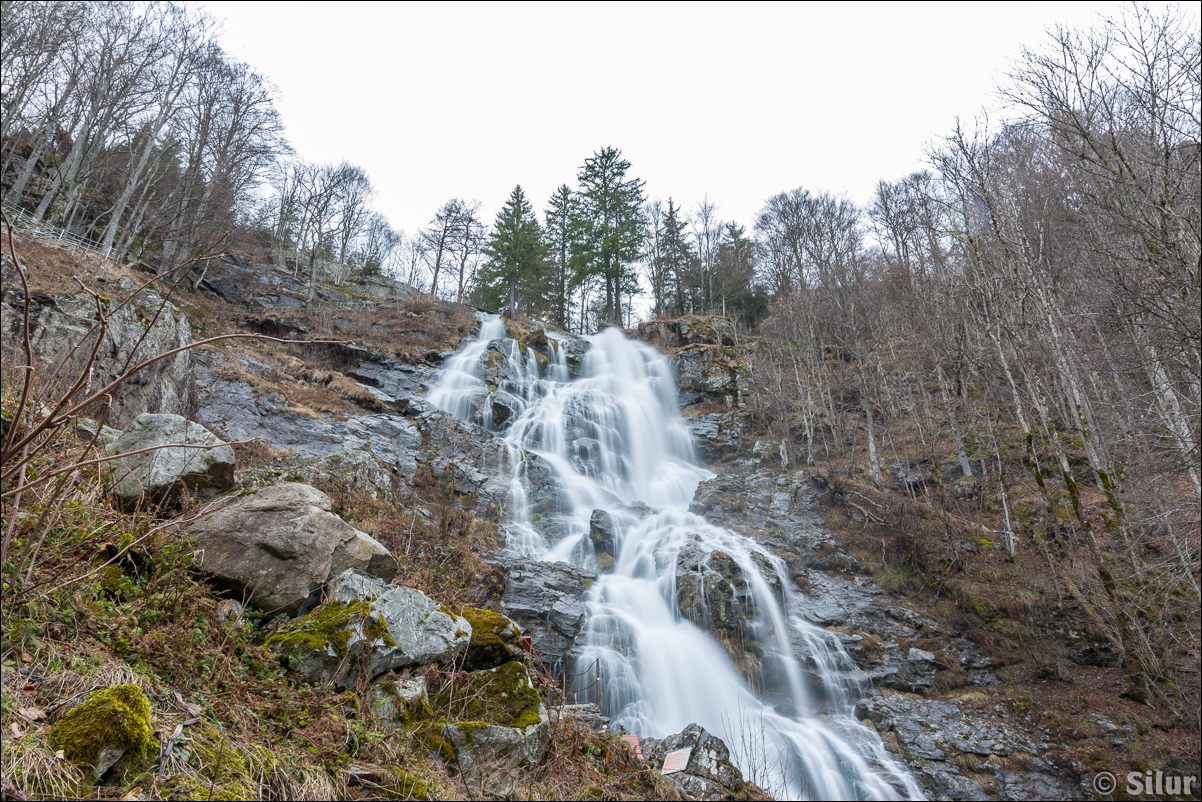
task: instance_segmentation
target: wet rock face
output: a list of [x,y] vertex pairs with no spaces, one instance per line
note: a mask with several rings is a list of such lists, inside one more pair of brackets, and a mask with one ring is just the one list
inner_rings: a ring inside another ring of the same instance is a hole
[[471,637],[471,625],[464,618],[452,615],[420,591],[389,585],[376,578],[349,569],[330,582],[327,600],[313,611],[287,624],[267,640],[267,645],[280,654],[290,667],[300,672],[311,682],[332,682],[342,690],[362,682],[369,682],[389,671],[410,666],[423,666],[435,663],[448,664],[466,650]]
[[[108,385],[129,367],[192,342],[192,333],[186,316],[156,293],[148,290],[138,294],[132,303],[117,307],[134,286],[127,278],[111,290],[116,299],[106,300],[107,330],[80,399]],[[50,376],[66,356],[67,361],[57,374],[69,386],[82,372],[97,335],[87,333],[96,323],[95,301],[82,293],[53,296],[36,295],[31,305],[30,332],[35,368],[42,376]],[[180,413],[188,406],[193,393],[194,352],[187,350],[157,362],[133,374],[114,392],[106,423],[118,427],[125,426],[142,413]],[[11,281],[6,270],[0,314],[0,331],[7,342],[21,343],[22,315],[19,281]],[[71,353],[78,342],[83,344]]]
[[751,418],[748,413],[731,410],[729,411],[686,414],[685,421],[691,432],[700,457],[704,463],[712,463],[741,454],[743,434]]
[[579,375],[582,364],[591,345],[587,340],[571,336],[561,335],[555,342],[554,348],[562,350],[569,370],[569,375],[574,378]]
[[716,800],[727,799],[743,790],[745,785],[741,772],[731,761],[728,747],[722,740],[710,734],[697,724],[690,724],[681,732],[662,739],[644,738],[640,740],[640,749],[647,763],[656,770],[662,769],[665,756],[669,753],[680,749],[691,748],[691,752],[686,766],[683,771],[667,775],[690,799],[703,800]]
[[[202,501],[234,487],[234,451],[205,428],[178,415],[144,413],[136,418],[105,450],[107,456],[129,454],[104,464],[115,504],[123,510],[130,511],[145,505],[179,506],[184,496],[190,494]],[[151,448],[156,450],[141,453],[131,453]],[[161,447],[179,443],[181,447]],[[203,446],[199,448],[182,447],[187,445]]]
[[[718,550],[706,551],[694,545],[688,545],[677,556],[676,579],[677,606],[681,614],[702,628],[712,632],[718,629],[737,630],[741,620],[753,615],[755,606],[751,580],[740,565],[730,555]],[[769,560],[758,552],[752,555],[757,571],[779,603],[783,603],[783,591],[779,576]]]
[[550,564],[522,560],[499,562],[497,567],[505,573],[501,603],[503,612],[514,621],[532,638],[535,655],[559,678],[570,668],[573,647],[585,620],[586,610],[583,600],[589,584],[595,579],[594,575],[565,563]]
[[428,366],[403,364],[390,360],[360,361],[356,365],[345,370],[345,375],[369,387],[377,389],[393,400],[399,411],[406,411],[403,402],[408,399],[420,397],[422,393],[438,382],[439,374],[437,370]]
[[597,509],[592,511],[590,519],[590,537],[595,553],[600,561],[602,555],[607,555],[610,559],[610,564],[617,555],[618,547],[616,538],[617,534],[612,516],[604,510]]
[[[1060,799],[1085,798],[1091,795],[1076,779],[1044,758],[1049,744],[1034,742],[1008,723],[983,711],[964,709],[955,702],[925,700],[898,694],[885,698],[866,699],[857,704],[855,714],[858,719],[869,719],[878,731],[893,734],[904,758],[925,792],[933,798],[982,799]],[[963,765],[975,765],[971,778],[961,769]]]
[[226,504],[192,523],[185,531],[200,552],[196,567],[216,585],[236,599],[268,611],[281,611],[295,616],[314,592],[347,569],[356,569],[388,582],[396,574],[396,562],[384,546],[332,513],[329,496],[306,484],[286,483],[230,499]]
[[[458,492],[478,494],[477,516],[488,517],[509,498],[510,454],[502,441],[481,427],[432,407],[418,392],[432,380],[427,370],[387,362],[361,362],[350,372],[368,386],[385,407],[399,410],[351,417],[290,411],[287,399],[280,393],[259,394],[246,382],[222,378],[222,369],[229,364],[222,355],[205,354],[197,370],[199,405],[196,418],[232,440],[260,437],[273,446],[291,451],[283,463],[288,472],[309,479],[332,479],[352,475],[360,488],[367,487],[378,496],[387,496],[411,484],[419,466],[426,465],[438,480],[453,485]],[[550,511],[555,505],[555,488],[549,467],[536,455],[522,454],[523,473],[535,511]]]

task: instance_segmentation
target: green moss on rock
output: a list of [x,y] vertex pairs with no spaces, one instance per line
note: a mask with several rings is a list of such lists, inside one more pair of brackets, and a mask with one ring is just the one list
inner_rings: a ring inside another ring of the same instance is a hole
[[521,630],[515,623],[502,614],[492,610],[477,608],[464,608],[459,614],[471,624],[471,637],[463,664],[466,669],[473,670],[495,667],[511,660],[520,655]]
[[66,758],[76,765],[93,772],[94,779],[98,779],[122,757],[128,757],[131,763],[141,761],[146,756],[154,736],[150,713],[150,702],[138,686],[130,684],[116,686],[92,692],[83,703],[69,711],[53,728],[49,741],[53,748],[62,750]]
[[[434,715],[423,685],[404,687],[402,683],[413,683],[418,681],[400,678],[395,675],[387,675],[372,686],[367,692],[366,699],[367,703],[378,718],[401,724],[408,724],[429,720]],[[421,687],[420,692],[415,692],[415,687]]]
[[541,720],[539,712],[541,700],[531,684],[524,664],[519,661],[510,661],[494,669],[468,672],[466,685],[457,680],[447,683],[430,698],[433,709],[446,718],[438,723],[452,723],[461,728],[478,722],[481,726],[494,725],[519,729],[539,724]]
[[331,602],[296,620],[285,625],[267,640],[265,645],[281,654],[286,661],[329,648],[340,658],[346,656],[349,642],[357,626],[365,625],[364,636],[373,641],[380,640],[390,646],[396,646],[382,615],[371,616],[371,600],[363,600],[354,602]]
[[385,794],[389,799],[408,800],[427,800],[431,798],[429,785],[411,773],[402,769],[394,769],[386,772],[385,782],[381,783],[386,789]]

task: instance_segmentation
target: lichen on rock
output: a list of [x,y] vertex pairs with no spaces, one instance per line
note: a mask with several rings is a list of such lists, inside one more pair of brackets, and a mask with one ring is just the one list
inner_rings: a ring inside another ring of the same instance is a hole
[[51,746],[64,752],[64,756],[74,764],[92,772],[93,779],[98,780],[122,759],[128,756],[130,762],[141,760],[149,750],[153,737],[150,702],[138,686],[129,684],[115,686],[93,692],[80,704],[67,713],[53,728],[50,739]]
[[351,641],[356,635],[370,643],[378,640],[386,645],[396,647],[396,642],[389,634],[387,625],[380,614],[372,615],[371,600],[348,602],[332,601],[318,608],[311,613],[285,625],[276,633],[267,639],[266,645],[280,654],[284,663],[290,668],[313,674],[308,665],[316,657],[323,666],[333,658],[338,675],[329,679],[340,679],[343,675],[358,676],[363,650],[351,650]]
[[448,664],[462,654],[471,639],[471,625],[417,590],[389,585],[375,578],[347,569],[328,586],[328,601],[310,613],[287,624],[268,639],[267,645],[278,653],[288,666],[303,673],[310,682],[333,682],[339,689],[348,689],[362,682],[366,684],[390,671],[410,666],[423,666],[435,663]]

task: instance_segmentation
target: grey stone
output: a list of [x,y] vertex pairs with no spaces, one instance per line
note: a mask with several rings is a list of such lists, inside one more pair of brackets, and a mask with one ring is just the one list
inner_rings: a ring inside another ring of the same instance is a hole
[[454,750],[456,759],[452,769],[458,772],[462,782],[474,793],[500,798],[510,798],[523,774],[534,768],[542,762],[550,736],[550,717],[546,707],[539,704],[539,722],[523,727],[508,727],[490,723],[483,727],[445,724],[439,732]]
[[[52,296],[36,294],[31,298],[30,335],[36,374],[46,377],[54,373],[67,387],[86,370],[90,373],[78,401],[110,384],[130,367],[192,343],[192,331],[184,313],[153,291],[143,291],[122,305],[129,292],[114,285],[112,291],[119,299],[103,300],[107,322],[104,338],[90,367],[86,364],[95,342],[96,308],[94,298],[83,293]],[[112,391],[106,421],[115,426],[124,426],[142,413],[176,413],[186,409],[193,395],[193,350],[186,349],[151,364],[131,375]],[[0,308],[0,334],[6,342],[20,342],[23,322],[19,284],[5,280]]]
[[92,419],[82,418],[76,421],[74,427],[76,435],[83,441],[103,447],[113,442],[120,436],[121,431],[106,425],[102,425]]
[[738,454],[742,447],[742,438],[750,417],[745,412],[729,411],[727,412],[711,412],[685,416],[685,421],[693,436],[694,442],[703,461],[712,463]]
[[606,510],[594,509],[590,517],[590,538],[596,555],[605,554],[616,558],[617,549],[615,525],[612,517]]
[[[471,637],[471,626],[466,619],[450,614],[419,590],[389,585],[374,577],[348,570],[330,581],[326,601],[312,612],[288,624],[268,640],[268,644],[286,657],[292,667],[305,675],[310,682],[330,682],[343,690],[364,681],[369,682],[389,671],[411,666],[450,663],[466,649]],[[330,634],[327,622],[340,610],[359,603],[367,604],[366,612],[352,614],[349,621]],[[314,646],[313,635],[324,642]]]
[[331,512],[331,500],[318,489],[300,483],[286,483],[227,500],[224,505],[204,515],[185,530],[200,551],[195,568],[210,578],[214,585],[236,598],[265,611],[296,614],[311,594],[344,571],[354,568],[388,581],[396,574],[396,562],[387,549]]
[[[640,738],[640,749],[644,758],[653,769],[660,770],[668,753],[685,748],[692,748],[686,767],[680,774],[666,775],[693,799],[724,799],[743,790],[744,782],[741,772],[731,761],[729,750],[724,741],[710,734],[697,724],[691,724],[679,733],[663,738]],[[695,778],[703,782],[693,782],[688,778]]]
[[428,717],[431,713],[427,692],[427,685],[425,677],[403,677],[390,674],[375,681],[365,694],[365,702],[378,718],[385,721],[402,722],[421,717]]
[[[902,750],[902,758],[909,766],[925,792],[935,798],[976,799],[1059,799],[1083,798],[1083,790],[1077,779],[1048,764],[1042,757],[1046,747],[1033,741],[1013,726],[981,710],[968,710],[951,701],[932,701],[898,694],[885,698],[864,699],[857,703],[854,715],[859,719],[870,719],[878,732],[894,732]],[[956,763],[963,756],[973,756],[1001,787],[988,795],[975,779],[965,776]],[[1000,760],[1016,753],[1026,756],[1021,762]]]
[[596,732],[609,733],[610,718],[602,714],[598,705],[594,703],[581,704],[564,705],[549,708],[550,721],[553,726],[558,724],[561,719],[575,721]]
[[[176,415],[142,413],[104,451],[109,457],[159,446],[154,450],[128,456],[103,463],[115,502],[121,509],[130,510],[146,504],[159,504],[167,507],[178,506],[186,492],[202,500],[234,487],[234,450],[202,426]],[[177,447],[159,447],[179,443]],[[204,448],[187,448],[188,444]]]

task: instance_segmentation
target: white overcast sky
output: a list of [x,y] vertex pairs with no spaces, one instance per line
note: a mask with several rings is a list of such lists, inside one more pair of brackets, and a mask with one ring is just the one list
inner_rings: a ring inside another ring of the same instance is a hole
[[865,204],[879,179],[896,179],[923,167],[924,149],[950,131],[957,116],[970,120],[983,108],[996,107],[992,94],[1023,46],[1040,47],[1054,24],[1085,27],[1123,7],[1113,2],[660,4],[308,3],[202,2],[212,16],[225,24],[220,39],[228,53],[252,66],[276,85],[286,133],[300,157],[317,162],[347,161],[365,167],[378,191],[376,205],[396,227],[412,235],[452,196],[478,200],[489,225],[515,184],[522,184],[541,218],[548,198],[559,184],[574,186],[582,160],[608,144],[620,148],[651,197],[670,197],[691,211],[704,196],[718,206],[718,216],[749,226],[769,195],[799,186],[838,193]]

